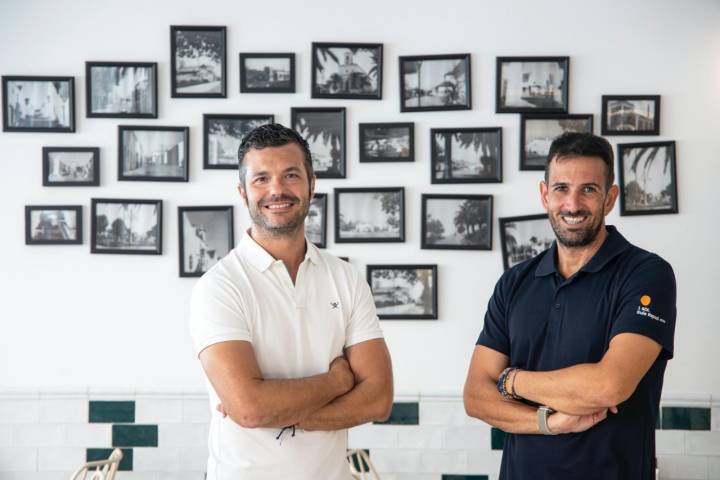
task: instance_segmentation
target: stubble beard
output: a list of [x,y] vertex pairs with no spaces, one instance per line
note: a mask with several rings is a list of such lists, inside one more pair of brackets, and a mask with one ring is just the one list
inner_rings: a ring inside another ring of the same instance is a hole
[[557,217],[553,215],[549,215],[549,219],[557,240],[561,244],[566,247],[572,248],[577,247],[583,247],[592,243],[598,236],[603,225],[602,220],[589,225],[582,230],[570,233],[564,230],[564,225],[560,222],[563,222],[561,216],[566,215],[583,215],[592,216],[589,211],[584,210],[576,212],[561,212]]
[[[274,238],[291,236],[303,228],[305,219],[309,211],[310,204],[309,200],[305,201],[293,196],[282,195],[272,196],[268,199],[262,200],[256,204],[250,204],[249,213],[253,224],[265,234]],[[265,215],[263,210],[265,204],[275,202],[281,202],[284,201],[291,202],[297,205],[299,209],[297,213],[283,222],[273,222],[270,217]]]

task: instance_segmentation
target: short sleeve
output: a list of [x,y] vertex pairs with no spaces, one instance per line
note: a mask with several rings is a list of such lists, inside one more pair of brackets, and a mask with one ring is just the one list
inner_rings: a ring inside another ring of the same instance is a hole
[[380,327],[375,305],[370,288],[367,282],[359,273],[356,273],[355,285],[353,299],[353,304],[347,326],[345,338],[345,347],[376,338],[383,338],[383,334]]
[[237,287],[227,280],[216,276],[212,277],[207,274],[194,286],[191,299],[190,332],[194,349],[197,355],[208,346],[225,341],[238,340],[251,341],[251,327],[246,310]]
[[610,335],[610,339],[621,333],[635,333],[649,337],[662,346],[661,358],[666,360],[673,357],[674,334],[676,317],[676,282],[672,266],[657,256],[646,261],[633,271],[623,286],[616,314],[613,320]]
[[486,313],[484,319],[484,325],[476,344],[485,346],[505,355],[510,357],[510,344],[507,326],[506,311],[505,288],[504,284],[507,280],[507,273],[500,278],[496,285],[492,296],[489,301]]

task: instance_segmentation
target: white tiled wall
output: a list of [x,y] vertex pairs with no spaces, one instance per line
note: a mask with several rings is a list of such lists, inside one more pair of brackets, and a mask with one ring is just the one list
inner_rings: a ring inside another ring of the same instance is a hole
[[[199,391],[149,392],[88,390],[71,392],[0,392],[0,480],[28,480],[63,479],[84,462],[86,448],[111,448],[111,424],[88,424],[88,400],[135,400],[136,423],[158,425],[159,447],[133,447],[133,472],[120,472],[118,480],[202,480],[206,466],[209,407],[204,393]],[[496,480],[503,452],[491,449],[491,431],[488,425],[465,414],[460,397],[409,397],[397,401],[419,402],[419,425],[364,425],[349,430],[349,447],[369,449],[371,459],[385,480],[441,480],[442,474],[485,474]],[[711,431],[657,430],[656,439],[661,479],[720,479],[720,397],[706,403],[712,410]],[[679,405],[683,402],[677,399],[663,399],[665,405]]]

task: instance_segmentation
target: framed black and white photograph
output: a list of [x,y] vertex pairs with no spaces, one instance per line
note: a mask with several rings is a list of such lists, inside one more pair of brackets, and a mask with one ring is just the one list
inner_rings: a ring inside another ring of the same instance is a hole
[[274,122],[274,114],[258,114],[254,115],[240,114],[203,114],[203,148],[204,154],[203,169],[225,169],[238,170],[238,151],[242,138],[250,131],[256,127]]
[[240,93],[295,93],[295,53],[239,53],[240,71]]
[[162,254],[162,200],[114,199],[100,199],[92,198],[91,203],[91,253],[158,255]]
[[504,269],[506,270],[524,261],[529,260],[552,246],[553,241],[555,241],[555,235],[546,214],[537,214],[524,216],[505,217],[499,219],[500,237]]
[[461,110],[471,110],[471,80],[470,53],[466,54],[431,55],[419,56],[399,56],[400,86],[400,112],[425,111]]
[[496,113],[568,113],[569,57],[496,57]]
[[431,142],[431,183],[435,184],[448,183],[497,183],[502,182],[502,130],[500,126],[490,128],[447,128],[430,130]]
[[43,167],[43,186],[98,186],[100,174],[100,149],[96,147],[42,147]]
[[621,135],[628,136],[659,135],[660,129],[660,95],[602,95],[602,126],[601,131],[602,135]]
[[492,211],[492,195],[422,194],[421,249],[481,250],[492,250],[492,228],[493,224]]
[[618,144],[618,151],[620,194],[620,215],[644,215],[678,213],[678,199],[675,142],[673,141],[635,143],[627,144]]
[[171,97],[176,98],[184,97],[193,98],[225,98],[227,81],[226,70],[226,26],[171,26]]
[[27,205],[25,209],[25,244],[30,245],[49,245],[82,244],[82,206],[78,205]]
[[159,126],[138,126],[120,125],[119,129],[118,152],[118,180],[137,181],[166,181],[187,182],[189,173],[188,163],[189,155],[189,127]]
[[523,114],[520,120],[520,171],[544,170],[550,147],[554,139],[566,132],[593,133],[593,114]]
[[179,245],[179,277],[200,277],[234,248],[233,211],[233,206],[195,206],[193,207],[178,207]]
[[336,108],[291,108],[291,127],[300,134],[308,142],[312,157],[313,167],[317,178],[346,178],[346,111],[344,107]]
[[378,316],[382,320],[404,319],[425,320],[438,319],[438,290],[437,265],[367,265],[367,280],[370,285]]
[[314,42],[312,46],[312,79],[311,98],[364,99],[382,100],[383,44],[361,43],[322,43]]
[[308,213],[305,219],[305,234],[307,239],[320,248],[326,248],[327,216],[327,193],[315,193],[313,199],[311,200]]
[[336,188],[334,192],[335,198],[334,212],[335,216],[335,243],[405,242],[405,234],[404,187],[382,187],[380,188]]
[[403,123],[359,123],[360,163],[385,162],[414,162],[414,123],[410,122]]
[[101,62],[86,62],[86,116],[90,118],[94,117],[117,118],[158,118],[157,63]]
[[3,132],[75,132],[75,112],[74,77],[56,76],[2,76],[3,120]]

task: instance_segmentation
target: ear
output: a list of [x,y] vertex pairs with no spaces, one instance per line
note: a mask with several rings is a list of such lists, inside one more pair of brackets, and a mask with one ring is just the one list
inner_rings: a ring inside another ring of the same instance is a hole
[[539,186],[541,201],[542,205],[546,212],[548,211],[548,187],[544,180],[541,180]]
[[313,175],[310,180],[310,192],[309,199],[312,200],[314,196],[316,184],[316,177],[317,176]]
[[248,203],[247,194],[245,189],[242,184],[238,184],[237,187],[238,192],[242,200],[244,205],[247,209]]
[[619,188],[615,183],[609,189],[605,199],[604,208],[604,216],[607,216],[614,207],[619,194]]

